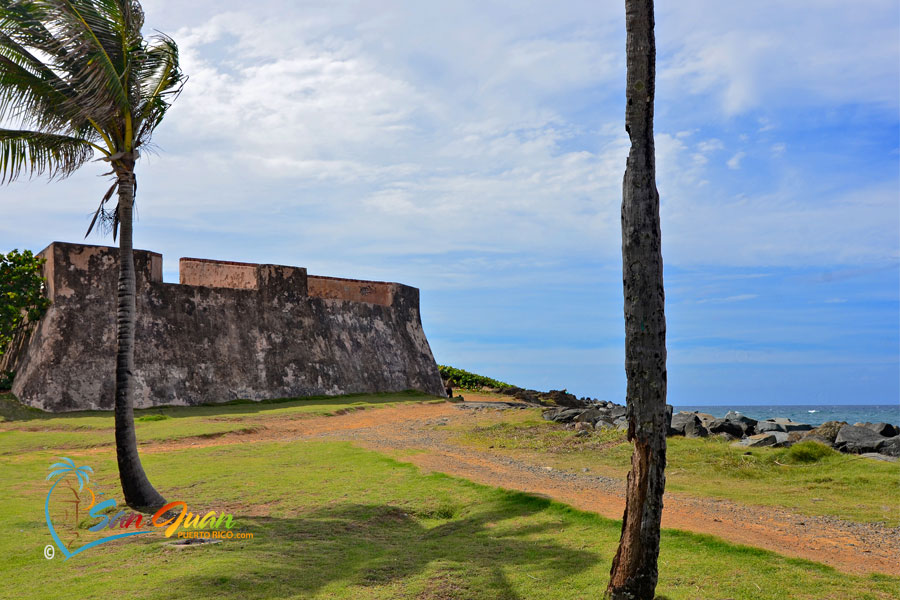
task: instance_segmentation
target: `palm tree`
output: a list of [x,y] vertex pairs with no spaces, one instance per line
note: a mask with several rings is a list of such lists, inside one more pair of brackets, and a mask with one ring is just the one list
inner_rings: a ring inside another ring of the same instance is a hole
[[[89,482],[89,473],[93,472],[92,468],[88,466],[76,467],[73,461],[67,457],[59,457],[63,462],[53,464],[50,468],[52,472],[47,475],[46,480],[57,477],[48,493],[45,503],[45,517],[48,528],[54,540],[59,548],[65,553],[67,550],[60,540],[51,520],[49,510],[49,501],[52,494],[57,485],[70,474],[75,474],[78,482],[78,492],[82,489],[84,485]],[[70,483],[70,487],[75,495],[76,511],[75,517],[76,537],[78,520],[77,514],[79,498],[77,493],[74,489],[74,485]]]
[[655,180],[655,155],[653,129],[655,82],[654,0],[626,0],[626,110],[625,127],[631,142],[623,184],[623,198],[621,214],[625,327],[625,366],[627,378],[628,437],[634,444],[631,470],[627,478],[625,511],[619,546],[612,565],[606,596],[614,600],[653,600],[657,583],[662,503],[665,481],[667,418],[666,325],[658,191]]
[[[25,174],[64,178],[97,155],[110,164],[114,182],[101,200],[87,233],[100,219],[120,240],[117,312],[117,346],[115,400],[116,447],[121,482],[126,504],[137,510],[150,511],[166,503],[153,487],[145,475],[138,454],[133,418],[134,333],[135,325],[135,278],[132,241],[132,212],[136,187],[135,164],[183,84],[184,77],[179,68],[177,45],[164,35],[142,38],[143,12],[137,0],[0,0],[0,122],[17,121],[18,129],[0,129],[0,170],[4,183]],[[106,205],[116,191],[119,200],[111,210]]]

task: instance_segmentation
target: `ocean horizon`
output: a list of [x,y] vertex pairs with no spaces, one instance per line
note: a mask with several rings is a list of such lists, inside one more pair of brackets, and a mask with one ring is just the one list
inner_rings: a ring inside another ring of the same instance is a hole
[[674,405],[675,412],[682,411],[690,412],[695,411],[704,412],[720,418],[732,409],[758,421],[772,418],[788,418],[795,422],[819,425],[828,421],[845,421],[851,424],[859,422],[886,422],[900,425],[900,404],[858,405],[810,405]]

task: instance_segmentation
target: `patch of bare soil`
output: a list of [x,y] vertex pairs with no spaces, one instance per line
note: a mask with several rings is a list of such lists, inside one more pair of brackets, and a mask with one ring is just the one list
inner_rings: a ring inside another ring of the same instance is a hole
[[[624,484],[622,480],[582,473],[564,472],[543,467],[532,457],[511,458],[501,454],[464,447],[454,442],[452,435],[435,424],[455,425],[484,419],[484,411],[461,410],[450,403],[423,403],[348,412],[339,416],[265,420],[265,428],[252,432],[230,433],[214,438],[192,438],[142,445],[141,453],[163,452],[188,448],[273,441],[290,441],[313,438],[349,441],[361,447],[385,453],[429,471],[438,471],[488,485],[523,491],[549,497],[583,510],[595,512],[609,518],[621,519],[624,509]],[[831,517],[802,515],[785,509],[739,504],[734,502],[666,492],[662,526],[717,536],[730,542],[767,549],[785,555],[817,561],[847,572],[900,575],[900,529],[877,524],[856,523]],[[466,393],[468,401],[489,401],[497,399]]]

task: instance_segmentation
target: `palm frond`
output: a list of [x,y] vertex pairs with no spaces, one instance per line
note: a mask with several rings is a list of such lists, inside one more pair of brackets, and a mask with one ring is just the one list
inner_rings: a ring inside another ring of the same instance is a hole
[[62,475],[73,471],[70,469],[59,469],[48,474],[45,480],[48,480],[58,475]]
[[162,120],[171,103],[180,93],[186,79],[179,67],[178,47],[173,39],[161,34],[153,38],[142,54],[142,59],[135,67],[137,78],[140,82],[140,101],[136,112],[140,124],[136,137],[140,141],[145,142]]
[[51,178],[67,176],[93,157],[95,148],[85,140],[63,135],[30,131],[0,129],[0,182],[12,181],[27,172],[29,176],[48,174]]

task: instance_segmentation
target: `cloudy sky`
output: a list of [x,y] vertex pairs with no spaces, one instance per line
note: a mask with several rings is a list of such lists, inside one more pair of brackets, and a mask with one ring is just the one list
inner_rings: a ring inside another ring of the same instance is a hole
[[[438,362],[480,372],[518,385],[623,401],[625,390],[619,213],[627,143],[624,120],[624,9],[621,2],[319,1],[144,0],[148,28],[167,32],[180,44],[188,84],[155,137],[157,153],[140,161],[136,246],[164,253],[166,281],[177,281],[177,259],[186,256],[307,266],[309,273],[404,282],[420,288],[423,324]],[[670,403],[677,404],[895,404],[900,396],[900,17],[896,0],[723,2],[684,0],[657,5],[658,66],[656,136],[667,299]],[[106,186],[94,164],[64,182],[22,181],[0,189],[0,249],[42,248],[52,240],[79,241]]]

